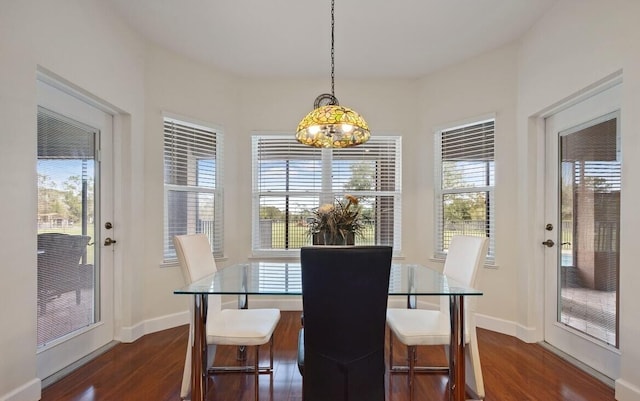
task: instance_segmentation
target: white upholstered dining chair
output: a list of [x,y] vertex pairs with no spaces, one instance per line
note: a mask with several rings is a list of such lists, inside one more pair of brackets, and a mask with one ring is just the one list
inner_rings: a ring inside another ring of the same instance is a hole
[[[390,330],[389,363],[391,373],[408,372],[410,400],[413,400],[415,372],[448,372],[449,367],[416,367],[417,354],[416,347],[422,345],[443,345],[448,346],[450,342],[450,334],[449,301],[448,297],[440,296],[440,310],[416,309],[387,309],[387,324]],[[477,272],[484,263],[488,245],[488,238],[484,237],[462,236],[454,236],[450,243],[443,272],[445,276],[467,286],[474,286]],[[465,374],[467,387],[480,399],[484,398],[484,387],[477,342],[473,301],[466,303],[465,316]],[[407,347],[408,367],[397,367],[393,365],[393,340],[394,336]]]
[[[221,295],[209,294],[208,299],[206,331],[207,335],[207,374],[214,374],[218,372],[233,372],[254,374],[255,380],[255,400],[259,399],[259,373],[270,373],[273,368],[273,333],[280,318],[280,311],[276,309],[221,309]],[[206,235],[202,234],[174,236],[174,243],[177,255],[186,283],[189,284],[215,272],[216,266],[209,241]],[[215,355],[216,345],[255,346],[254,364],[252,368],[240,367],[220,367],[212,366]],[[191,346],[193,339],[190,331],[182,382],[181,393],[181,399],[189,399],[191,390]],[[259,367],[259,345],[270,344],[270,362],[268,367]],[[191,316],[191,325],[193,325],[193,316]]]

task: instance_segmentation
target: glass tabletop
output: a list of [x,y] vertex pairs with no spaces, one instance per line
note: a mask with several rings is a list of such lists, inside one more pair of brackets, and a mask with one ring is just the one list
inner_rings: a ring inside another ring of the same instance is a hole
[[[182,288],[175,290],[173,294],[190,294],[265,295],[302,295],[300,262],[268,262],[260,261],[233,265],[219,270],[215,273]],[[394,263],[391,268],[389,288],[389,295],[459,295],[472,296],[483,295],[480,291],[464,285],[446,276],[434,269],[416,264],[402,264]]]

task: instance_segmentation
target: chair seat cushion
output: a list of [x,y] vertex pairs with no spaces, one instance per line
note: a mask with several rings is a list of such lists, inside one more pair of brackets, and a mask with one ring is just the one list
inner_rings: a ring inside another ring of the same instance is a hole
[[280,318],[280,311],[277,309],[224,309],[217,313],[209,316],[207,323],[207,344],[230,345],[244,345],[249,346],[266,344],[270,339]]
[[[413,309],[387,309],[387,324],[397,338],[404,344],[409,346],[424,345],[435,345],[448,344],[450,340],[450,325],[449,316],[437,310]],[[465,342],[469,343],[469,337],[468,330],[465,330]]]

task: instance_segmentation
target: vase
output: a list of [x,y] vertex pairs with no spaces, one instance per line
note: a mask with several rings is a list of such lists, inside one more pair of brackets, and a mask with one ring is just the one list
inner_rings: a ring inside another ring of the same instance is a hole
[[314,245],[354,245],[355,242],[354,233],[348,232],[344,237],[340,234],[334,235],[327,231],[322,231],[314,235],[313,242]]

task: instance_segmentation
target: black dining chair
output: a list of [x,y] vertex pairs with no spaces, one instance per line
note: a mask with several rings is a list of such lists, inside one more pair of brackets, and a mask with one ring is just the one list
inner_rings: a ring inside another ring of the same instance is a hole
[[385,401],[385,372],[384,349],[386,312],[392,253],[391,246],[319,246],[301,248],[303,315],[303,325],[299,338],[299,368],[303,378],[303,401]]

